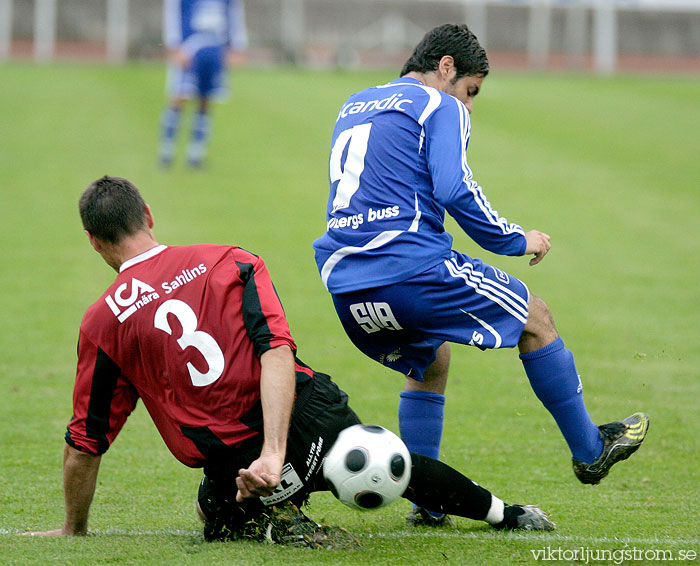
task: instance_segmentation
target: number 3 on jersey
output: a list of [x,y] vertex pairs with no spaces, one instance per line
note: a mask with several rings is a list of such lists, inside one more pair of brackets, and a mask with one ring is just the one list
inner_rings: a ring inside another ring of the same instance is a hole
[[206,332],[197,330],[198,319],[195,313],[190,306],[180,300],[172,299],[166,301],[157,309],[154,319],[154,327],[172,336],[173,332],[167,320],[167,316],[170,312],[177,318],[182,327],[182,336],[176,340],[178,344],[183,350],[190,346],[194,347],[202,354],[209,368],[206,373],[201,373],[188,361],[187,366],[193,385],[199,387],[209,385],[217,380],[223,373],[225,362],[223,352],[214,338]]
[[[359,188],[360,176],[364,169],[364,164],[372,123],[358,125],[343,131],[339,134],[332,148],[330,157],[329,172],[331,183],[339,181],[333,203],[332,212],[349,207],[351,198]],[[343,167],[341,162],[347,146],[347,156]]]

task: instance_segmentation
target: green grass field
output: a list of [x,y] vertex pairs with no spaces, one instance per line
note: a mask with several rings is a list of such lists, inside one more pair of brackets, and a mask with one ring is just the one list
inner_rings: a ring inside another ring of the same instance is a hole
[[77,197],[92,180],[106,173],[134,180],[155,212],[157,236],[163,244],[234,243],[264,256],[281,295],[304,361],[334,376],[363,420],[397,430],[396,406],[403,379],[361,356],[345,337],[316,271],[310,242],[324,230],[327,153],[336,110],[349,93],[393,78],[393,72],[341,73],[268,69],[237,72],[233,100],[216,108],[210,166],[196,173],[179,164],[165,173],[155,165],[157,126],[163,99],[164,70],[158,66],[36,66],[0,65],[0,249],[3,265],[0,274],[0,548],[2,564],[41,565],[422,564],[506,564],[535,562],[532,551],[548,549],[571,559],[573,549],[655,552],[700,552],[700,410],[700,111],[700,78],[644,77],[597,78],[579,75],[539,75],[492,72],[476,102],[468,160],[494,207],[509,220],[550,233],[554,248],[541,264],[531,269],[523,258],[497,258],[483,253],[451,224],[457,249],[481,257],[524,279],[551,306],[560,332],[576,358],[590,412],[599,424],[645,409],[652,418],[648,441],[630,461],[618,465],[599,487],[581,486],[572,475],[568,451],[551,417],[535,399],[514,351],[483,352],[465,347],[454,347],[441,458],[512,503],[535,503],[550,511],[559,528],[552,534],[496,533],[480,523],[458,518],[456,529],[436,531],[405,528],[406,501],[374,513],[357,514],[338,503],[328,494],[314,494],[308,514],[317,520],[344,526],[361,538],[363,552],[322,552],[247,543],[205,544],[193,508],[200,471],[186,469],[170,456],[141,404],[103,460],[87,538],[42,539],[17,536],[23,531],[55,529],[63,523],[61,460],[64,428],[70,416],[78,327],[83,313],[115,276],[89,246],[77,216]]

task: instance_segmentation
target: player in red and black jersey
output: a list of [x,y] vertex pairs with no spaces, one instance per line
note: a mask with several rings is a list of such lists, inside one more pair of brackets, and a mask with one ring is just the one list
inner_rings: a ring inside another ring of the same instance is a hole
[[[296,348],[282,309],[262,259],[239,248],[203,245],[178,247],[157,246],[122,263],[117,278],[100,299],[88,309],[80,328],[78,373],[75,394],[75,413],[68,427],[67,442],[76,449],[97,454],[104,452],[115,437],[140,396],[170,450],[186,466],[203,466],[209,452],[219,444],[230,446],[239,444],[261,432],[261,401],[260,380],[267,354],[292,359]],[[313,377],[310,370],[297,365],[298,379],[304,383]],[[282,407],[280,419],[285,420],[290,407]],[[286,376],[289,388],[294,381],[292,373]]]
[[[35,534],[50,535],[85,534],[100,461],[141,398],[171,453],[186,466],[205,468],[198,499],[207,539],[236,537],[249,532],[261,516],[279,526],[281,516],[287,519],[282,529],[287,536],[290,523],[303,530],[292,534],[291,543],[328,546],[331,531],[309,520],[296,509],[314,491],[327,489],[321,470],[323,458],[341,430],[361,421],[347,404],[347,396],[325,375],[314,371],[296,358],[296,348],[281,304],[262,259],[238,247],[212,245],[160,246],[153,235],[153,215],[136,188],[126,179],[103,177],[90,185],[79,199],[82,222],[92,246],[118,274],[116,280],[85,313],[80,329],[77,374],[73,397],[74,413],[67,427],[64,459],[65,522],[62,529]],[[443,508],[448,513],[486,521],[499,527],[553,529],[553,525],[537,507],[508,505],[445,464],[417,454],[413,456],[411,481],[404,496],[416,503]],[[281,504],[291,506],[274,517]],[[278,542],[290,542],[290,538],[274,538]]]

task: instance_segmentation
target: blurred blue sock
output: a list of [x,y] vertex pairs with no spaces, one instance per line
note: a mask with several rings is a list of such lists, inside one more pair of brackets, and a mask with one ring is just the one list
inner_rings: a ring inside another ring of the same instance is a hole
[[179,127],[181,114],[179,109],[173,106],[169,106],[164,109],[161,119],[159,150],[159,159],[162,165],[169,165],[173,160],[175,148],[175,143]]
[[188,163],[192,166],[199,166],[203,162],[211,132],[211,119],[207,112],[200,111],[195,114],[190,139],[187,156]]

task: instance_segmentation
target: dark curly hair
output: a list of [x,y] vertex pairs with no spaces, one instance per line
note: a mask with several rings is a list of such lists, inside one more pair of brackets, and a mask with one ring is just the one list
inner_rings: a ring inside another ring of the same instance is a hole
[[480,76],[485,77],[489,71],[489,65],[485,50],[479,43],[476,36],[469,29],[466,24],[444,24],[429,31],[415,48],[413,53],[404,65],[399,76],[403,76],[410,72],[427,73],[437,70],[440,60],[445,56],[453,56],[457,73],[457,79],[467,76]]
[[103,241],[118,244],[124,238],[146,228],[145,203],[137,188],[129,181],[125,179],[106,175],[91,184],[82,194],[79,201],[79,210],[84,229],[97,238]]

